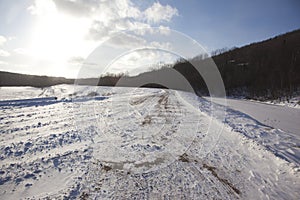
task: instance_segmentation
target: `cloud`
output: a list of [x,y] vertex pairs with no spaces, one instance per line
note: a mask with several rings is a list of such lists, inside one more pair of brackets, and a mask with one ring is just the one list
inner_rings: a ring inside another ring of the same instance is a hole
[[95,20],[92,24],[87,35],[87,38],[93,40],[101,40],[108,36],[111,32],[113,29],[111,27],[105,26],[104,22]]
[[144,39],[134,35],[133,34],[121,33],[111,38],[109,42],[109,45],[120,48],[130,48],[128,49],[137,48],[143,46],[145,46],[147,42]]
[[88,34],[88,38],[93,40],[100,41],[114,33],[119,31],[136,29],[138,27],[148,27],[149,25],[142,22],[142,12],[136,7],[134,5],[131,1],[127,0],[116,1],[116,0],[106,1],[102,2],[97,6],[96,10],[98,10],[97,14],[93,18]]
[[171,31],[169,27],[165,26],[162,26],[162,25],[158,27],[159,33],[163,35],[169,35]]
[[108,70],[109,72],[116,73],[128,73],[131,75],[137,75],[137,74],[151,70],[154,66],[156,67],[159,65],[163,65],[172,63],[178,59],[178,56],[174,55],[170,53],[153,49],[146,49],[148,48],[140,50],[134,51],[124,55],[117,60],[113,63],[112,64]]
[[155,2],[152,6],[146,9],[144,13],[147,21],[150,23],[155,23],[155,24],[163,22],[170,22],[173,17],[178,15],[178,11],[177,9],[172,7],[169,5],[164,6],[159,3],[160,2]]
[[112,16],[113,18],[118,17],[124,18],[129,17],[136,18],[140,16],[141,14],[140,10],[136,7],[134,5],[130,0],[53,0],[57,9],[60,11],[76,16],[95,17],[103,17],[104,15],[107,17]]
[[3,57],[9,57],[10,55],[10,53],[4,50],[0,49],[0,56]]
[[2,46],[7,40],[4,36],[0,35],[0,46]]
[[18,54],[25,55],[30,55],[30,54],[27,49],[21,48],[17,48],[13,50],[15,51],[14,52]]
[[[91,25],[88,31],[86,38],[91,39],[97,41],[101,41],[113,33],[124,30],[134,30],[139,29],[142,34],[143,34],[142,28],[150,28],[154,22],[155,26],[161,22],[169,22],[174,16],[178,15],[177,9],[167,5],[164,6],[157,2],[147,9],[143,11],[137,7],[129,0],[114,0],[90,1],[92,0],[86,2],[81,0],[74,1],[62,0],[54,0],[58,9],[62,10],[74,15],[79,16],[84,16],[88,17],[92,20]],[[166,34],[170,31],[169,27],[160,25],[159,30],[162,34]]]
[[154,41],[150,43],[150,46],[156,48],[162,49],[165,50],[170,50],[168,51],[172,50],[172,44],[168,42],[160,42]]
[[[102,41],[114,32],[125,30],[132,30],[151,27],[153,25],[157,26],[162,22],[170,22],[172,18],[178,14],[178,10],[168,5],[162,5],[158,2],[153,3],[153,5],[143,11],[130,0],[35,0],[35,3],[28,8],[31,14],[37,15],[48,14],[57,11],[62,13],[71,15],[74,17],[83,17],[91,22],[86,34],[86,39],[97,41]],[[161,33],[168,33],[169,27],[159,25]]]
[[91,0],[78,0],[74,1],[66,0],[53,0],[58,10],[70,14],[78,16],[88,16],[95,12],[97,7],[99,3],[99,1]]
[[[145,34],[145,31],[149,31],[153,33],[158,32],[166,35],[170,33],[170,28],[166,26],[158,25],[162,22],[170,22],[172,18],[178,14],[177,9],[172,7],[168,5],[163,6],[158,2],[155,3],[150,7],[143,11],[140,10],[136,7],[129,1],[122,1],[123,3],[122,9],[116,10],[110,7],[110,13],[117,13],[109,17],[104,21],[94,21],[94,26],[96,22],[98,27],[92,26],[89,33],[93,35],[93,38],[99,39],[105,35],[116,31],[129,30],[133,30],[141,35]],[[151,29],[152,25],[158,26],[159,28]],[[95,37],[96,34],[99,37]]]
[[73,56],[75,57],[71,57],[68,61],[68,63],[73,64],[82,64],[83,63],[85,59],[83,57],[79,56]]
[[29,6],[27,9],[32,15],[37,15],[41,16],[42,15],[46,15],[55,11],[56,8],[54,2],[51,0],[35,0],[33,5]]

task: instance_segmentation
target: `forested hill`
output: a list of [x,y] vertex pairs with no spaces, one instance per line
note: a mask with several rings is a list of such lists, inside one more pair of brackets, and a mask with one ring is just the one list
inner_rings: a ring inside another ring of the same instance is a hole
[[[227,94],[228,95],[248,96],[250,98],[275,99],[281,97],[288,97],[293,95],[296,91],[300,92],[300,30],[296,30],[261,42],[251,44],[240,48],[235,48],[225,52],[215,51],[220,53],[215,55],[212,58],[216,64],[220,72],[223,79]],[[196,92],[200,95],[207,95],[208,93],[206,86],[202,78],[193,66],[190,64],[191,60],[189,61],[182,60],[174,65],[173,68],[182,74],[190,83]],[[159,77],[158,74],[162,73],[167,74],[166,69],[162,69],[154,72],[148,72],[139,75],[136,79],[142,79],[142,77],[148,77],[152,74],[153,77]],[[199,56],[199,57],[193,59],[193,63],[197,63],[197,68],[206,65],[209,58]]]
[[[279,97],[288,97],[297,91],[299,92],[300,86],[300,30],[296,30],[261,42],[251,44],[240,48],[236,48],[214,55],[212,58],[216,64],[220,72],[223,79],[227,94],[228,95],[248,96],[250,98],[260,98],[275,99]],[[205,84],[193,66],[187,61],[182,61],[175,64],[173,68],[180,72],[191,84],[198,93],[207,95],[207,90]],[[207,64],[206,63],[207,58],[202,59],[194,58],[193,63],[198,62],[199,66]]]
[[243,88],[248,91],[250,96],[267,96],[276,98],[283,95],[289,95],[298,89],[300,85],[300,30],[296,30],[267,40],[262,42],[255,43],[239,48],[234,49],[219,55],[213,56],[213,59],[221,72],[226,88],[229,93],[235,93],[239,88]]

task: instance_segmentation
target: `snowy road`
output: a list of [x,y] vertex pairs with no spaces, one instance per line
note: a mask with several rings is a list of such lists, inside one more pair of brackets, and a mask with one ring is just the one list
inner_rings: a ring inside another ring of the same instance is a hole
[[[268,104],[250,101],[244,100],[226,99],[228,107],[233,109],[244,113],[250,116],[264,124],[293,134],[299,137],[300,135],[300,109],[277,105]],[[225,105],[223,100],[216,98],[212,98],[212,101],[219,104]]]
[[[50,198],[67,199],[189,199],[296,199],[300,196],[299,187],[299,148],[300,144],[298,135],[290,135],[280,130],[264,125],[244,114],[233,110],[227,110],[226,120],[223,122],[210,114],[212,109],[221,109],[221,105],[213,105],[209,102],[192,94],[160,89],[99,88],[82,86],[75,91],[70,90],[70,86],[63,85],[44,89],[27,88],[25,92],[18,90],[24,100],[20,101],[9,100],[13,92],[6,88],[0,90],[6,100],[0,104],[0,199],[45,199]],[[70,96],[74,98],[72,103]]]

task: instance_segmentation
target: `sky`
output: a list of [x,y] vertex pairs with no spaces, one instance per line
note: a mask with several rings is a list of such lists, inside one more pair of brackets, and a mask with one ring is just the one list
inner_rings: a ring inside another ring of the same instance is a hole
[[[136,0],[5,0],[0,0],[0,70],[14,72],[39,75],[60,76],[76,78],[81,72],[84,67],[91,69],[86,76],[107,72],[135,74],[152,67],[157,63],[171,63],[180,57],[193,56],[225,47],[238,47],[255,42],[260,41],[300,28],[300,1],[296,0],[212,0],[208,1],[198,0],[152,0],[146,1]],[[192,48],[193,42],[189,43],[187,38],[200,44],[202,49]]]

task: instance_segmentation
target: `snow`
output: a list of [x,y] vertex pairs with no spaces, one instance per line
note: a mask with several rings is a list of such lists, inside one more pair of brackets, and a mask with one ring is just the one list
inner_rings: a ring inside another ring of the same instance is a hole
[[[300,128],[299,124],[300,120],[300,109],[290,107],[271,104],[266,104],[264,103],[245,100],[231,99],[226,99],[227,105],[230,108],[239,111],[248,115],[252,117],[262,123],[269,126],[274,128],[279,129],[297,136],[300,136]],[[211,98],[213,102],[223,105],[225,105],[224,100],[217,98]]]
[[[299,187],[299,167],[300,163],[298,121],[293,121],[297,112],[288,110],[284,107],[274,109],[265,104],[255,104],[251,102],[229,100],[228,107],[208,101],[189,93],[162,89],[94,87],[84,86],[60,85],[42,89],[32,88],[1,88],[0,119],[0,199],[17,199],[22,198],[37,199],[41,198],[58,199],[102,199],[119,198],[158,199],[164,198],[171,199],[296,199],[300,196]],[[278,122],[273,124],[261,119],[275,117]],[[222,110],[226,110],[226,117],[222,118]]]
[[[298,108],[299,110],[300,106],[300,99],[299,92],[295,92],[295,93],[293,97],[288,99],[288,101],[286,97],[281,99],[281,98],[273,100],[262,101],[263,102],[261,103],[265,103],[273,105],[286,106],[284,107]],[[256,102],[256,100],[250,100],[255,102]],[[262,102],[260,101],[258,101],[258,102]]]

